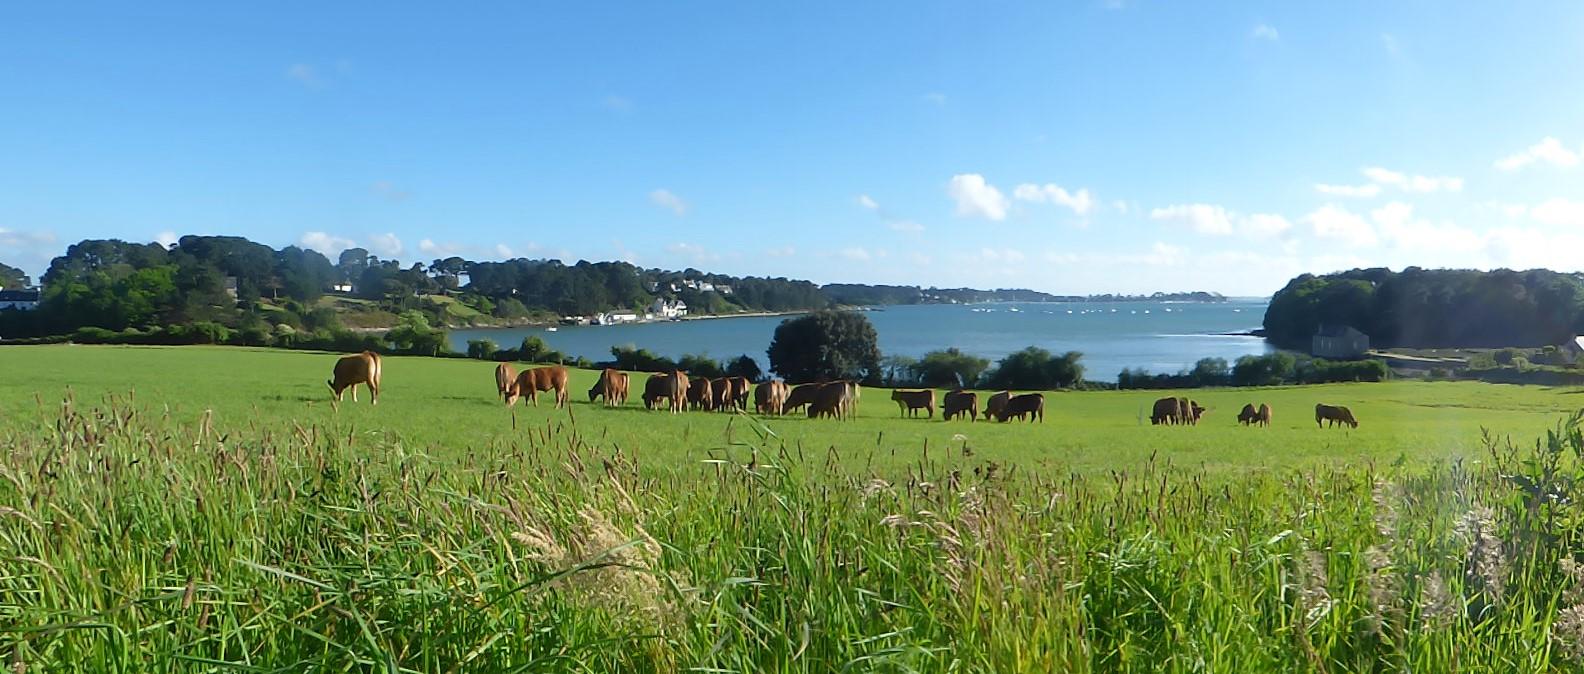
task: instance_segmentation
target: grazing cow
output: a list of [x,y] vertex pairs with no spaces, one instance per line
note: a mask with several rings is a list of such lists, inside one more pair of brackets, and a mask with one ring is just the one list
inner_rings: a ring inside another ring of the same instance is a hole
[[996,419],[1000,422],[1004,422],[1011,418],[1015,417],[1021,420],[1026,419],[1031,422],[1036,420],[1043,422],[1044,399],[1041,393],[1028,393],[1012,397],[1002,409]]
[[1193,425],[1197,425],[1208,408],[1202,407],[1195,401],[1189,400],[1188,405],[1185,409],[1187,418],[1186,423]]
[[746,410],[749,398],[753,387],[751,382],[748,378],[740,376],[728,378],[731,388],[730,403],[739,410]]
[[1253,404],[1245,404],[1237,416],[1237,422],[1246,426],[1254,423],[1258,421],[1258,413]]
[[686,409],[687,397],[690,388],[689,379],[685,372],[678,370],[674,370],[669,377],[670,388],[669,393],[670,407],[673,414],[681,413]]
[[807,413],[808,418],[815,418],[825,416],[838,419],[850,414],[853,385],[849,382],[838,381],[818,385],[814,399],[810,404]]
[[517,375],[515,371],[510,364],[504,362],[499,364],[495,370],[495,376],[497,385],[498,395],[504,400],[511,391]]
[[1257,419],[1259,424],[1266,427],[1270,426],[1272,419],[1272,409],[1268,404],[1262,403],[1261,404],[1258,409],[1258,415]]
[[1181,404],[1179,398],[1160,398],[1154,404],[1151,417],[1151,425],[1176,424],[1181,415]]
[[943,419],[949,421],[957,416],[966,414],[972,421],[976,421],[978,413],[977,406],[977,398],[976,393],[958,390],[946,393],[943,402]]
[[646,409],[654,409],[662,399],[669,401],[671,396],[672,386],[672,374],[652,374],[646,382],[641,399]]
[[800,407],[812,404],[815,400],[823,384],[816,383],[814,384],[802,384],[790,389],[783,403],[783,413],[789,413],[796,412]]
[[554,391],[556,408],[561,408],[568,403],[568,372],[564,366],[548,366],[526,370],[520,373],[506,401],[508,406],[513,406],[518,398],[526,396],[531,404],[537,405],[537,394],[541,391]]
[[711,380],[710,409],[717,411],[728,411],[732,401],[732,385],[729,379],[724,377]]
[[997,418],[1001,411],[1010,399],[1012,394],[1008,391],[1001,391],[990,396],[983,414],[988,419]]
[[1334,406],[1323,404],[1315,404],[1315,419],[1318,426],[1333,426],[1337,424],[1341,424],[1356,428],[1360,425],[1346,406]]
[[714,409],[714,396],[712,383],[708,378],[700,377],[691,381],[686,394],[687,403],[695,410],[708,411]]
[[1179,414],[1175,422],[1178,424],[1193,424],[1192,402],[1187,397],[1179,397]]
[[371,404],[376,404],[380,387],[382,363],[380,355],[371,351],[365,351],[358,354],[349,355],[338,359],[333,369],[333,379],[327,380],[327,384],[332,391],[336,401],[340,401],[346,389],[351,388],[353,401],[357,402],[356,384],[365,384],[370,390]]
[[754,403],[756,412],[767,415],[781,415],[791,388],[782,380],[771,380],[759,384],[754,390]]
[[935,407],[935,395],[933,390],[908,391],[896,390],[891,393],[891,399],[899,405],[899,414],[909,416],[916,417],[917,410],[924,409],[927,413],[927,418],[933,418]]
[[628,375],[613,368],[608,368],[602,371],[600,378],[588,391],[589,400],[591,404],[595,399],[603,396],[606,406],[619,406],[625,404],[628,394]]

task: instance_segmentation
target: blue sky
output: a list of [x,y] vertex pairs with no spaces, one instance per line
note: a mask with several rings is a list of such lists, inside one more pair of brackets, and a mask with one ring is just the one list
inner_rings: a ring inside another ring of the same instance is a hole
[[0,18],[0,259],[37,274],[70,243],[86,237],[153,241],[187,233],[243,235],[276,246],[298,243],[333,254],[350,242],[409,262],[456,254],[478,259],[512,256],[629,260],[640,265],[843,281],[1018,287],[1060,292],[1139,292],[1180,288],[1265,295],[1296,274],[1365,265],[1584,268],[1584,4],[1443,2],[1195,3],[1097,0],[1055,3],[507,3],[462,9],[388,3],[173,4],[154,2],[72,11],[57,3],[6,3]]

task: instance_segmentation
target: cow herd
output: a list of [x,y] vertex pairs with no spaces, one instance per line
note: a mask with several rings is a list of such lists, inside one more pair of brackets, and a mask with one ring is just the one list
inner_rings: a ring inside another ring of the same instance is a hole
[[[755,412],[775,416],[793,414],[805,408],[808,418],[853,419],[862,388],[854,381],[819,382],[792,386],[778,379],[754,384],[744,377],[691,377],[681,370],[649,375],[640,398],[647,410],[664,409],[676,414],[685,411],[746,411],[751,396]],[[510,364],[500,363],[495,370],[496,391],[508,407],[524,396],[536,406],[538,392],[553,392],[557,409],[568,404],[568,370],[562,366],[544,366],[516,372]],[[338,402],[349,388],[357,401],[356,385],[363,384],[370,390],[371,404],[376,404],[381,385],[382,358],[376,353],[368,351],[339,358],[327,383]],[[990,395],[982,415],[1003,423],[1012,419],[1044,422],[1044,394],[1003,391]],[[1152,425],[1197,425],[1208,409],[1187,397],[1166,397],[1154,402],[1150,418]],[[590,403],[602,397],[606,406],[624,406],[628,399],[629,373],[606,368],[588,393]],[[936,407],[935,390],[894,390],[891,395],[902,416],[934,418]],[[975,422],[979,417],[977,393],[958,389],[945,393],[940,410],[944,421],[965,416]],[[1347,406],[1315,405],[1315,421],[1320,428],[1341,425],[1358,429],[1359,423]],[[1245,404],[1235,420],[1242,425],[1270,426],[1273,413],[1270,404]]]

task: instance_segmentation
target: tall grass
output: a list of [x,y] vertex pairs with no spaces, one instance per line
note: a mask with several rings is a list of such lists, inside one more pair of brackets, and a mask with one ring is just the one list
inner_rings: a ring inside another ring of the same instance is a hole
[[1573,670],[1584,647],[1584,586],[1571,556],[1583,512],[1572,501],[1583,442],[1576,417],[1524,451],[1488,438],[1489,460],[1415,468],[1358,466],[1225,477],[1180,470],[1159,459],[1099,477],[1035,473],[976,459],[966,440],[889,474],[855,472],[851,458],[778,442],[743,417],[706,462],[654,467],[565,423],[548,422],[481,450],[415,451],[398,435],[336,421],[327,425],[178,423],[152,406],[124,397],[89,406],[67,397],[0,426],[0,652],[13,671],[593,671],[597,672],[1014,671],[1424,671],[1510,672]]

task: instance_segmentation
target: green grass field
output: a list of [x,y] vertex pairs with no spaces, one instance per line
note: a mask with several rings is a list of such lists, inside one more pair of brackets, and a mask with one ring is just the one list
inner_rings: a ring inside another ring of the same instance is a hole
[[[1199,427],[1155,428],[1139,418],[1153,393],[1050,393],[1044,425],[901,420],[883,390],[868,390],[853,422],[611,410],[585,403],[593,372],[577,372],[572,410],[505,408],[495,400],[491,364],[460,360],[388,358],[381,404],[328,404],[331,355],[241,348],[0,347],[0,662],[11,672],[871,672],[1584,672],[1584,506],[1584,436],[1575,425],[1545,437],[1580,400],[1572,390],[1462,383],[1399,383],[1191,392],[1213,410]],[[1306,413],[1317,400],[1352,406],[1362,428],[1317,430]],[[1231,418],[1245,400],[1271,402],[1278,420],[1271,429],[1239,428]],[[1486,446],[1481,430],[1513,438],[1516,449]]]
[[[1527,438],[1584,404],[1584,390],[1467,383],[1391,383],[1192,391],[1186,393],[1212,410],[1198,427],[1152,427],[1146,417],[1157,392],[1049,392],[1044,424],[943,422],[901,418],[886,389],[868,390],[860,401],[858,420],[841,423],[795,417],[760,420],[781,442],[809,453],[834,448],[849,462],[893,467],[966,445],[980,458],[1055,471],[1088,472],[1132,467],[1154,455],[1175,465],[1213,471],[1336,463],[1415,461],[1470,455],[1478,446],[1481,430]],[[325,424],[391,433],[411,447],[482,451],[508,446],[530,429],[574,421],[583,438],[637,455],[645,464],[675,465],[756,436],[748,423],[727,414],[691,413],[679,416],[643,410],[637,395],[645,375],[635,374],[630,404],[617,410],[588,402],[586,393],[598,373],[573,370],[573,409],[559,412],[545,402],[508,411],[494,396],[493,364],[469,360],[394,357],[385,360],[384,397],[377,407],[348,400],[336,412],[324,382],[337,355],[264,349],[46,346],[0,348],[0,413],[7,417],[49,414],[69,387],[84,402],[133,393],[139,401],[166,409],[177,419],[193,420],[210,409],[218,425],[291,420],[302,425]],[[1349,405],[1362,423],[1358,430],[1316,429],[1311,408],[1318,402]],[[1238,427],[1235,413],[1247,402],[1268,402],[1275,410],[1275,423],[1268,429]]]

